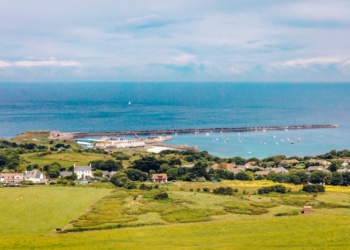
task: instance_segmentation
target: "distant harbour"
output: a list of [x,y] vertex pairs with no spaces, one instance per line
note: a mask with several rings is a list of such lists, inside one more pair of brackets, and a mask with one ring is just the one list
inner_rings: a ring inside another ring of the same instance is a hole
[[72,140],[78,138],[82,138],[94,136],[130,136],[134,135],[136,137],[139,135],[158,135],[165,134],[167,135],[172,134],[205,133],[212,133],[235,132],[257,131],[261,131],[286,130],[309,129],[313,129],[338,128],[338,124],[320,124],[316,125],[302,125],[280,126],[247,127],[215,128],[185,129],[152,130],[125,131],[103,132],[76,132],[68,133],[70,132],[50,131],[50,139],[65,139]]

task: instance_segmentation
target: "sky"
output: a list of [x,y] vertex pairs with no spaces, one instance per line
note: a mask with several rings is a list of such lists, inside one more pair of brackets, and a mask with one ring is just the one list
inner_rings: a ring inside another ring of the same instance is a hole
[[34,0],[1,0],[0,5],[0,82],[216,82],[350,82],[350,0],[317,1],[307,0],[263,0],[190,0],[165,1],[161,0],[145,1],[93,0],[64,0],[56,1]]

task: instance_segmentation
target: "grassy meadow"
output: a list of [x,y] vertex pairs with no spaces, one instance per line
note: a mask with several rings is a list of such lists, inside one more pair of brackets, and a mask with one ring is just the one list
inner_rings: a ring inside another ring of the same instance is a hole
[[[112,188],[108,185],[76,187],[60,187],[56,186],[17,188],[0,188],[0,196],[2,200],[0,207],[0,229],[2,233],[0,237],[0,249],[7,249],[155,249],[162,248],[169,249],[281,249],[347,249],[350,241],[347,233],[350,229],[350,187],[338,187],[325,193],[315,196],[299,191],[299,186],[292,187],[292,193],[281,194],[273,193],[262,195],[255,194],[259,187],[275,185],[270,181],[227,181],[217,183],[207,182],[178,182],[160,185],[158,189],[146,190]],[[232,196],[212,194],[213,188],[229,186],[238,190]],[[299,213],[307,202],[317,202],[310,216]],[[167,192],[170,197],[165,200],[155,200],[154,195],[160,192]],[[54,232],[57,227],[62,228],[64,233]],[[204,187],[209,188],[211,192],[203,192]]]
[[81,188],[41,186],[17,188],[0,188],[0,196],[1,200],[0,207],[0,229],[2,236],[35,235],[46,234],[56,228],[60,228],[65,226],[73,219],[84,213],[89,207],[111,191],[110,189]]

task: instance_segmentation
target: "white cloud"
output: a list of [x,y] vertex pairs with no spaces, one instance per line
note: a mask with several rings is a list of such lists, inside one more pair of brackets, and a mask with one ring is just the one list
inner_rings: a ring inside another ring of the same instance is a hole
[[52,66],[56,64],[56,61],[50,60],[48,61],[22,61],[14,62],[14,66],[25,67],[29,67],[46,66]]
[[348,60],[344,62],[343,65],[350,65],[350,60]]
[[233,67],[233,66],[229,68],[229,72],[233,74],[239,74],[242,72],[240,70],[235,67]]
[[33,61],[34,60],[17,61],[12,64],[1,61],[0,62],[0,67],[12,66],[23,67],[43,67],[52,66],[71,67],[80,66],[80,64],[78,62],[74,61],[59,61],[57,60],[53,57],[52,56],[49,60]]
[[321,65],[338,64],[343,62],[344,61],[340,58],[336,57],[315,57],[317,58],[299,59],[286,61],[280,65],[287,67],[306,67],[312,65]]
[[80,64],[78,62],[74,61],[62,61],[58,63],[60,64],[59,65],[63,67],[69,67],[80,66]]
[[8,62],[2,61],[0,59],[0,68],[3,67],[8,67],[12,66],[12,64]]
[[173,57],[168,61],[167,62],[168,64],[172,64],[176,65],[183,66],[190,64],[192,64],[197,62],[197,60],[196,56],[189,54],[184,54],[177,56]]

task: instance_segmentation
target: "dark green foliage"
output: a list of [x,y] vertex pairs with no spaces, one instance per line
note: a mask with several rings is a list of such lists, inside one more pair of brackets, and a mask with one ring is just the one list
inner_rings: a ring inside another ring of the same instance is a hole
[[210,189],[208,188],[203,188],[203,192],[210,192]]
[[332,172],[336,172],[341,166],[341,162],[339,161],[332,161],[330,167],[329,165],[328,170]]
[[129,168],[124,171],[127,175],[128,178],[133,181],[146,181],[148,178],[148,174],[139,170],[130,168]]
[[177,165],[181,166],[182,163],[180,159],[176,158],[178,159],[171,159],[168,164],[172,166]]
[[236,164],[237,165],[243,165],[247,163],[246,159],[245,159],[241,157],[237,156],[233,158],[232,157],[231,162],[232,162]]
[[168,175],[168,180],[176,180],[178,176],[178,169],[176,168],[170,168],[170,169],[166,171],[167,177]]
[[324,179],[326,176],[325,172],[321,171],[313,171],[315,172],[311,173],[310,178],[310,182],[314,184],[323,183],[324,183]]
[[258,189],[258,194],[267,194],[271,192],[284,193],[286,193],[287,189],[282,185],[274,185],[276,186],[265,187]]
[[301,180],[299,176],[296,174],[291,174],[290,177],[290,182],[294,184],[301,184]]
[[226,195],[233,195],[234,191],[233,188],[229,187],[220,187],[213,190],[214,195],[215,194]]
[[343,185],[350,185],[350,172],[346,172],[342,174],[343,181]]
[[132,189],[137,188],[136,184],[128,178],[126,173],[122,172],[117,172],[119,173],[114,174],[111,179],[112,184],[113,184],[118,187],[123,187],[128,189]]
[[245,180],[250,181],[254,179],[253,176],[254,175],[250,172],[246,172],[243,171],[239,172],[239,173],[235,175],[235,178],[239,180]]
[[323,185],[311,184],[306,184],[308,185],[304,185],[302,190],[306,192],[313,193],[321,192],[325,192],[325,187]]
[[268,176],[268,178],[266,178],[275,182],[284,183],[289,183],[290,181],[290,175],[285,173],[277,173],[271,172]]
[[44,170],[46,171],[50,178],[58,178],[60,176],[60,172],[61,166],[58,162],[54,162],[48,166],[44,166]]
[[105,160],[107,161],[99,160],[95,160],[90,162],[91,165],[93,170],[99,170],[112,172],[110,171],[118,171],[123,168],[123,166],[121,162],[119,160],[118,162],[113,160]]
[[304,170],[299,170],[301,171],[297,171],[296,174],[297,175],[299,176],[301,183],[307,183],[309,181],[309,177],[310,177],[308,173]]
[[165,192],[161,192],[157,194],[154,196],[154,199],[159,200],[168,199],[169,197],[167,193]]
[[333,174],[332,172],[332,178],[331,185],[341,185],[343,182],[342,174],[338,172],[334,172]]
[[145,156],[140,159],[133,162],[132,168],[137,169],[143,172],[148,172],[151,170],[153,170],[157,172],[162,164],[167,163],[165,160],[156,159],[154,156]]

